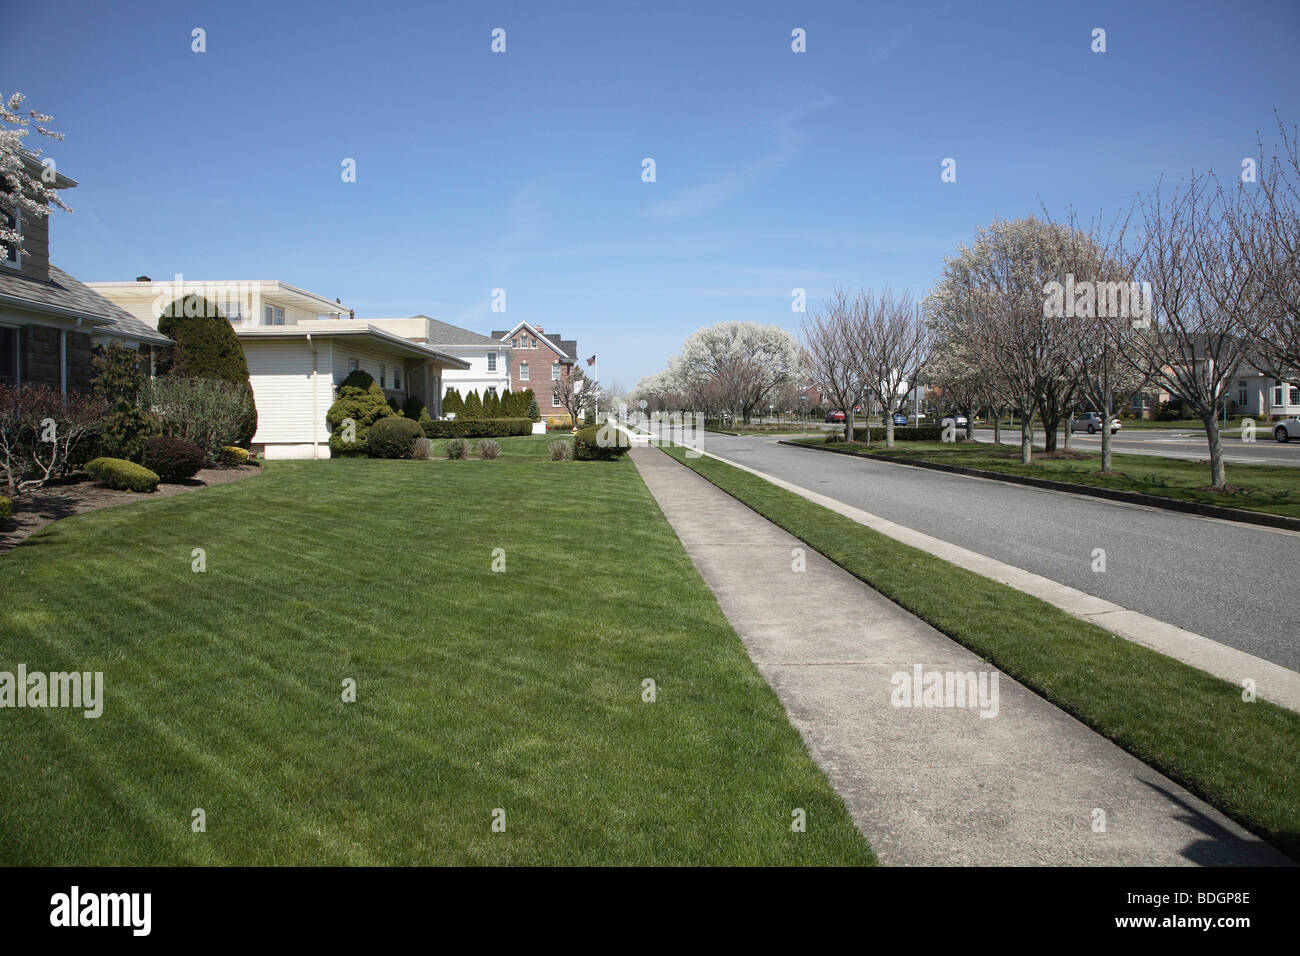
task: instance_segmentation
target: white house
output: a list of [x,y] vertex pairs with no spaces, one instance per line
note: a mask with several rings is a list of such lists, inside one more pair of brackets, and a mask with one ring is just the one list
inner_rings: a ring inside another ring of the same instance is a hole
[[[466,369],[448,369],[442,377],[442,390],[455,386],[464,397],[471,391],[477,391],[482,398],[489,392],[496,392],[499,396],[511,386],[511,349],[508,343],[419,314],[405,318],[369,318],[351,321],[365,323],[411,341],[422,344],[468,363]],[[338,323],[322,321],[317,327]]]
[[246,357],[258,416],[258,429],[252,440],[253,449],[268,458],[328,458],[330,454],[325,416],[334,399],[334,389],[352,370],[361,369],[372,375],[387,395],[400,403],[413,396],[421,401],[435,418],[441,413],[442,376],[448,371],[467,371],[469,362],[366,322],[340,318],[351,313],[342,304],[277,281],[157,282],[143,278],[135,282],[93,283],[96,292],[156,329],[162,312],[174,301],[194,294],[210,300],[231,321]]
[[1300,384],[1293,384],[1264,373],[1247,364],[1232,381],[1230,395],[1236,406],[1237,414],[1267,420],[1300,416]]

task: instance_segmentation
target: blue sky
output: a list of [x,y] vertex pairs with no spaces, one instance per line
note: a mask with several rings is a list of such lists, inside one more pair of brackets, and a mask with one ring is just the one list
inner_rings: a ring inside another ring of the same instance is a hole
[[[53,213],[52,260],[80,278],[279,279],[346,302],[363,318],[425,313],[483,332],[527,319],[599,353],[601,378],[627,385],[658,369],[696,327],[725,319],[774,322],[797,331],[790,290],[799,286],[816,302],[837,285],[928,291],[953,248],[990,220],[1050,210],[1119,211],[1158,180],[1212,167],[1233,176],[1262,131],[1271,143],[1275,107],[1289,123],[1300,121],[1300,6],[1292,2],[1046,3],[906,2],[465,2],[453,3],[41,3],[6,10],[0,42],[0,91],[22,90],[68,137],[46,151],[81,185],[66,196],[76,214]],[[506,315],[490,312],[491,290],[506,289]],[[207,53],[190,52],[194,27],[206,30]],[[944,157],[956,159],[957,182],[939,180]],[[1106,53],[1089,50],[1094,27],[1106,29]],[[506,29],[506,53],[489,51],[495,27]],[[807,31],[807,53],[790,51],[795,27]],[[657,182],[642,182],[642,158],[655,158]],[[343,158],[356,159],[357,182],[340,179]]]

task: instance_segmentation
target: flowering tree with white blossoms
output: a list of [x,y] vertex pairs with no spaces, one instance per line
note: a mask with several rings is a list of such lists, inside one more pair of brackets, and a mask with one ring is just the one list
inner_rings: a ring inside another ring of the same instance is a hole
[[3,213],[0,217],[0,243],[16,248],[20,254],[25,251],[22,244],[21,223],[23,219],[47,217],[51,203],[68,212],[73,212],[60,198],[55,187],[56,172],[52,160],[41,161],[42,150],[23,145],[32,130],[56,140],[62,140],[64,135],[45,126],[53,117],[34,110],[21,111],[25,96],[18,91],[0,102],[0,194],[4,194]]

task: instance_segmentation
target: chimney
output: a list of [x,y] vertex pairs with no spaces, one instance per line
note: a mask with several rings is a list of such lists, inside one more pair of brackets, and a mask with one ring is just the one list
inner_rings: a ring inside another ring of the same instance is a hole
[[538,333],[540,334],[544,334],[544,329],[542,326],[538,325],[536,327]]
[[137,276],[136,281],[139,282],[151,282],[152,280],[149,276],[141,275],[142,276]]

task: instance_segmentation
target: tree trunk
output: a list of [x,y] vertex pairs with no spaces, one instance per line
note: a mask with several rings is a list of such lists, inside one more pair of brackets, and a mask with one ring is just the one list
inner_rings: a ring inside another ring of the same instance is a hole
[[1103,474],[1111,473],[1113,461],[1111,428],[1110,430],[1108,419],[1104,424],[1101,437],[1102,459],[1101,470]]
[[893,411],[887,411],[885,419],[885,433],[886,447],[891,448],[895,447]]
[[851,405],[846,414],[845,435],[846,441],[853,442],[855,438],[855,423]]
[[1213,409],[1206,415],[1201,415],[1201,420],[1205,426],[1209,448],[1212,477],[1212,486],[1216,489],[1223,489],[1226,484],[1226,470],[1223,456],[1222,439],[1219,429],[1218,419]]
[[995,445],[1000,445],[1001,432],[1000,421],[1000,407],[993,408],[994,426],[994,433],[995,431],[994,441]]
[[1072,421],[1073,415],[1063,416],[1064,430],[1063,446],[1066,451],[1072,450],[1072,438],[1073,432]]
[[1033,420],[1033,414],[1031,410],[1028,414],[1022,406],[1021,413],[1021,452],[1022,464],[1032,464]]

